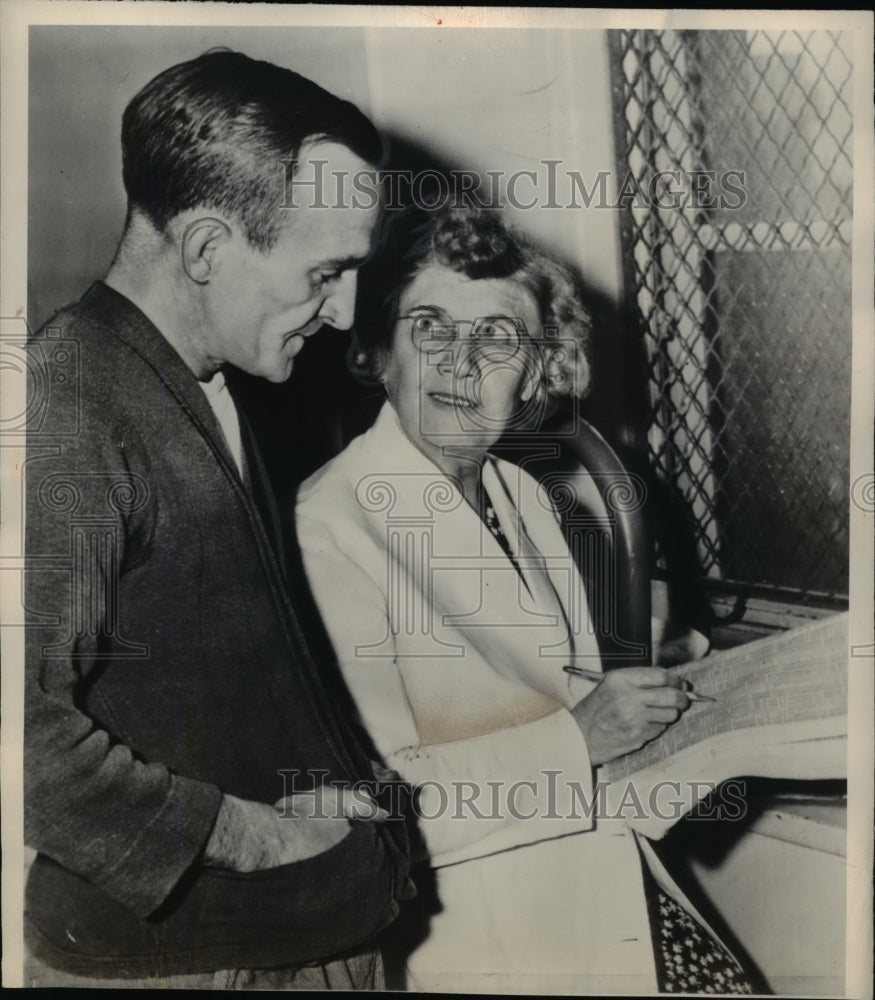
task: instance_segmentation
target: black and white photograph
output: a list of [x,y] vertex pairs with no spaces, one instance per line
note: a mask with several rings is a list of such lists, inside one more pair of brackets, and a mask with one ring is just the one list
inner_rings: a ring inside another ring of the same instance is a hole
[[2,640],[3,985],[28,988],[342,990],[491,995],[872,997],[873,553],[873,214],[873,12],[392,7],[40,0],[2,6],[2,276],[0,280],[0,636]]

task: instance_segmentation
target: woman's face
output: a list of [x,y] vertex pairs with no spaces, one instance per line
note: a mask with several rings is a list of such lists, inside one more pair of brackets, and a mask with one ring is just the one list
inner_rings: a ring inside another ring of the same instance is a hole
[[540,323],[539,311],[530,293],[513,279],[471,279],[447,267],[434,263],[420,272],[402,294],[385,372],[386,389],[406,434],[442,468],[450,445],[471,455],[485,452],[509,426],[521,423],[541,378],[537,349],[528,338],[538,334]]

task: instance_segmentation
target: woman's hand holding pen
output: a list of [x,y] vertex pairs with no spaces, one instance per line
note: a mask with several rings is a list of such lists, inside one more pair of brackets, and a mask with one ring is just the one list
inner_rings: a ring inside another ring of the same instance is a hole
[[682,680],[664,669],[653,667],[629,667],[607,672],[596,688],[573,707],[571,712],[584,736],[593,765],[602,764],[637,749],[657,736],[689,707],[690,700],[681,688]]

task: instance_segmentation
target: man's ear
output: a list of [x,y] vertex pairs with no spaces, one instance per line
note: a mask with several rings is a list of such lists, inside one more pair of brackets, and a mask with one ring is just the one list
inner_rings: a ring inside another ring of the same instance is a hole
[[209,282],[214,266],[214,255],[221,246],[231,238],[232,232],[227,223],[216,217],[203,217],[190,222],[183,231],[181,246],[182,264],[187,277],[199,284],[205,284]]

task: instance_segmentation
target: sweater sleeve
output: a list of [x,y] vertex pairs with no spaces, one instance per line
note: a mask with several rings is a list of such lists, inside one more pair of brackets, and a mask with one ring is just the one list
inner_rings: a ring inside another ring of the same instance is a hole
[[[132,472],[103,422],[84,414],[81,433],[45,449],[37,439],[28,442],[25,599],[27,616],[24,745],[26,843],[97,886],[141,916],[149,915],[161,904],[202,851],[214,823],[222,795],[217,787],[173,773],[164,763],[144,761],[82,710],[83,693],[100,669],[101,659],[112,655],[114,609],[119,583],[131,560],[130,519],[125,512],[146,481]],[[143,669],[143,663],[132,662],[130,669]]]
[[471,737],[440,743],[423,743],[405,687],[397,655],[369,656],[366,645],[379,631],[391,636],[385,591],[376,572],[370,573],[356,560],[357,544],[339,540],[323,515],[316,492],[298,512],[297,526],[307,577],[361,720],[387,764],[415,787],[420,829],[433,866],[447,865],[593,827],[595,802],[591,766],[584,738],[569,712],[563,707],[535,720]]

